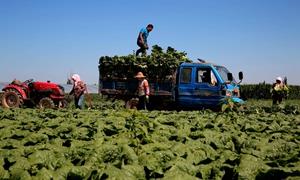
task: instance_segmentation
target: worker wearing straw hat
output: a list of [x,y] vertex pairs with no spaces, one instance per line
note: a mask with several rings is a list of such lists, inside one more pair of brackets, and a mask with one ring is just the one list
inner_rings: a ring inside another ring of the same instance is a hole
[[149,96],[150,92],[149,85],[148,81],[144,78],[146,78],[146,76],[144,76],[142,72],[138,72],[136,76],[134,77],[137,78],[139,83],[138,84],[138,94],[139,98],[138,109],[142,109],[146,110],[147,108],[147,104],[149,101]]

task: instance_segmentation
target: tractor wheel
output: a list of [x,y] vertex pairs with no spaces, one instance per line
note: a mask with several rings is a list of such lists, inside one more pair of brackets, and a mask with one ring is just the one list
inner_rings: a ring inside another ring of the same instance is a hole
[[68,107],[68,103],[67,100],[62,100],[58,102],[58,108],[67,108]]
[[19,107],[23,104],[23,100],[20,93],[15,90],[11,89],[10,89],[6,91],[5,91],[2,96],[1,102],[3,107],[6,108],[15,108]]
[[44,97],[46,98],[43,98],[40,100],[38,105],[40,109],[52,109],[56,106],[55,105],[52,99],[48,97]]

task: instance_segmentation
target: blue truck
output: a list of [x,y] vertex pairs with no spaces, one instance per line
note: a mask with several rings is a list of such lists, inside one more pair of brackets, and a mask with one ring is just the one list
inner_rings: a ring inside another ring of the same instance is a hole
[[[175,71],[166,78],[157,77],[148,79],[150,87],[150,95],[148,108],[153,109],[195,109],[210,108],[215,109],[221,106],[225,99],[231,98],[234,102],[243,103],[243,101],[240,97],[240,87],[239,85],[243,78],[243,73],[239,71],[239,78],[240,82],[236,82],[232,74],[223,66],[202,61],[200,62],[184,62],[179,64],[175,69]],[[137,91],[138,83],[133,75],[137,72],[130,73],[132,68],[127,68],[127,72],[124,74],[132,74],[128,76],[116,77],[108,76],[107,72],[101,72],[105,70],[105,64],[100,57],[99,66],[99,93],[108,97],[124,100],[126,108],[135,108],[137,104]]]

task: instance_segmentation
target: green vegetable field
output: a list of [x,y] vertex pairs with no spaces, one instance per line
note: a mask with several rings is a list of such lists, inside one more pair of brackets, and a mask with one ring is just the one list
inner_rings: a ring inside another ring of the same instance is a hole
[[117,101],[113,102],[99,100],[91,110],[77,110],[72,108],[57,110],[43,110],[26,108],[9,110],[0,108],[0,179],[139,179],[277,179],[300,179],[300,121],[299,100],[292,101],[283,106],[271,107],[269,101],[250,101],[247,109],[243,111],[213,112],[209,110],[197,111],[140,111],[123,109],[121,103]]

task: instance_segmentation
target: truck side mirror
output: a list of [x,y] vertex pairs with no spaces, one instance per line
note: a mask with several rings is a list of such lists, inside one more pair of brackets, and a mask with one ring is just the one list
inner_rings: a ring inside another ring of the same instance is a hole
[[239,80],[242,80],[243,78],[243,72],[241,70],[238,75],[239,76]]
[[234,80],[233,79],[233,77],[232,73],[228,73],[227,75],[227,79],[230,81]]

